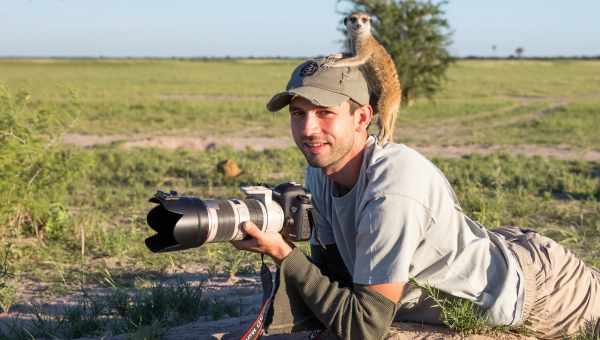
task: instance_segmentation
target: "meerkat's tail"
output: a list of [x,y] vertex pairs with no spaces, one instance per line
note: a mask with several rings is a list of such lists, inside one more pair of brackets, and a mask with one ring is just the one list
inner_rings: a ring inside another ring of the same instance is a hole
[[378,122],[379,128],[378,141],[380,145],[384,145],[388,142],[392,142],[394,141],[393,137],[394,133],[396,117],[400,107],[401,99],[401,93],[396,91],[396,93],[386,93],[384,90],[377,103],[377,111],[379,114],[379,118]]

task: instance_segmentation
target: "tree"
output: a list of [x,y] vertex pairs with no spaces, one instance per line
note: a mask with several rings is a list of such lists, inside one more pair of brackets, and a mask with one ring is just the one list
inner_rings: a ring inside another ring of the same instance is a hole
[[443,9],[447,1],[435,3],[431,1],[403,0],[339,0],[337,1],[351,3],[355,10],[365,11],[375,17],[373,24],[373,33],[394,59],[402,87],[402,105],[411,105],[417,97],[423,96],[430,98],[441,89],[447,69],[453,59],[447,49],[451,42],[451,31]]
[[524,53],[524,48],[522,47],[517,47],[515,50],[515,55],[516,53],[517,58],[521,58],[523,53]]

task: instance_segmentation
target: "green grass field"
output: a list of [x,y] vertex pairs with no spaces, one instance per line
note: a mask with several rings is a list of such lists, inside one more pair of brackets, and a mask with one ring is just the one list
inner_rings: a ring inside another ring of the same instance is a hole
[[[183,61],[89,60],[72,61],[64,60],[13,61],[3,59],[0,63],[0,81],[14,91],[25,90],[29,92],[35,105],[59,111],[73,100],[68,94],[70,90],[75,90],[82,105],[82,115],[70,131],[91,134],[142,133],[196,134],[287,136],[287,116],[267,113],[264,107],[270,95],[283,88],[296,60]],[[600,124],[600,115],[595,114],[600,103],[600,61],[460,61],[450,68],[446,88],[431,102],[423,101],[401,112],[398,121],[398,138],[403,142],[445,144],[567,144],[579,147],[598,147],[600,140],[594,128]]]
[[[208,275],[253,273],[258,269],[259,257],[237,251],[227,244],[216,244],[189,251],[158,255],[148,252],[142,240],[152,232],[145,224],[146,211],[153,205],[146,202],[157,189],[177,189],[180,193],[205,197],[240,197],[239,185],[263,182],[274,184],[289,180],[302,181],[305,162],[300,153],[293,148],[261,151],[220,148],[211,151],[120,148],[119,143],[85,148],[61,145],[60,134],[124,135],[217,136],[221,138],[254,136],[288,138],[288,114],[269,114],[264,107],[270,95],[284,87],[295,60],[178,61],[170,60],[0,60],[0,83],[5,89],[0,99],[0,144],[0,200],[0,250],[0,309],[8,309],[11,304],[29,302],[31,286],[39,287],[34,297],[43,301],[86,287],[107,286],[138,289],[140,280],[157,280],[163,276],[196,270]],[[600,61],[537,61],[515,60],[511,61],[460,61],[451,67],[445,88],[432,102],[423,100],[399,113],[397,141],[411,144],[464,146],[469,145],[505,145],[507,153],[434,159],[454,186],[467,213],[490,228],[511,224],[536,229],[560,242],[600,269],[600,162],[510,155],[510,150],[522,144],[569,147],[578,150],[600,150]],[[226,178],[215,170],[219,160],[234,159],[244,171],[237,179]],[[126,331],[172,325],[157,316],[148,316]],[[103,328],[97,325],[78,334],[101,334]],[[45,327],[43,334],[67,334]]]

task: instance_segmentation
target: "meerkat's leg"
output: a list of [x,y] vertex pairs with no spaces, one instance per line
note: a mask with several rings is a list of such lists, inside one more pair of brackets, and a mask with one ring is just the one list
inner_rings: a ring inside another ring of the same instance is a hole
[[327,66],[333,66],[334,63],[344,57],[342,53],[335,53],[337,54],[332,54],[328,55],[325,59],[325,64],[327,64]]
[[381,96],[377,103],[377,111],[379,114],[379,118],[378,122],[380,131],[379,130],[378,139],[380,144],[384,145],[388,142],[394,142],[393,137],[396,117],[400,106],[401,98],[401,93],[394,91],[391,93],[387,91],[382,91]]
[[327,59],[341,59],[345,56],[341,53],[333,53],[335,54],[331,54],[327,56]]
[[369,60],[370,56],[370,54],[366,53],[362,54],[359,54],[355,56],[339,60],[332,64],[331,67],[352,67],[359,66],[364,64]]

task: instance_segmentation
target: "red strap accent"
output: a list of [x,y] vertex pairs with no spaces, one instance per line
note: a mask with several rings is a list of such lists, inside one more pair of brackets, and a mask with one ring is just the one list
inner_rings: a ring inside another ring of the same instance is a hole
[[268,309],[271,305],[272,297],[270,297],[264,302],[263,302],[259,310],[258,314],[256,318],[250,325],[246,331],[241,337],[240,340],[250,340],[259,339],[262,335],[264,331],[263,327],[265,318],[265,314]]
[[265,314],[269,311],[274,296],[275,286],[272,280],[271,272],[264,262],[264,255],[261,254],[261,261],[262,263],[260,276],[263,290],[263,300],[256,318],[250,325],[241,337],[240,340],[255,340],[260,339],[264,331]]

